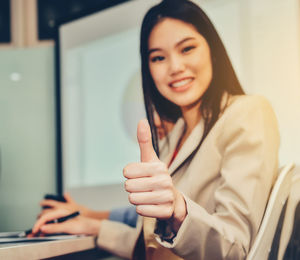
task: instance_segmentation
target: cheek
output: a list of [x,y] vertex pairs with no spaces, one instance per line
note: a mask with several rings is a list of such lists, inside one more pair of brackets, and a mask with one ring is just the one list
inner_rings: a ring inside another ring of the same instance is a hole
[[209,56],[206,53],[200,52],[196,55],[191,55],[189,59],[188,63],[193,69],[198,70],[202,70],[209,64],[210,60]]
[[166,74],[164,70],[164,66],[155,66],[151,67],[153,68],[149,67],[151,75],[157,90],[163,97],[167,98],[167,93],[168,91],[166,85],[167,85]]
[[193,66],[196,72],[200,77],[201,79],[205,81],[209,80],[210,81],[212,77],[212,63],[209,55],[205,57],[201,57],[203,58],[201,59],[194,60]]
[[166,77],[165,71],[163,67],[164,66],[159,66],[155,65],[157,66],[149,66],[150,72],[155,84],[159,90],[160,87],[161,89],[161,85],[165,83]]

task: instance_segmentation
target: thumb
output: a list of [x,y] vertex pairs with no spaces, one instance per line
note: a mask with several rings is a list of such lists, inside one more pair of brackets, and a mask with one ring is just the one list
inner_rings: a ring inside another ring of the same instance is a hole
[[153,162],[159,160],[156,154],[152,145],[151,131],[150,128],[148,121],[145,119],[139,121],[137,129],[137,137],[140,148],[141,158],[141,162]]

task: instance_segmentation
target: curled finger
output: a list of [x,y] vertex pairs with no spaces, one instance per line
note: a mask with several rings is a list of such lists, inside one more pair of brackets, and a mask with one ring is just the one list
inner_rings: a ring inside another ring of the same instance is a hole
[[171,205],[174,203],[175,199],[173,192],[170,190],[160,190],[158,191],[144,192],[140,192],[130,193],[129,196],[129,200],[131,204],[138,205],[150,205],[171,204]]
[[136,208],[136,212],[140,215],[145,217],[149,217],[161,219],[162,220],[169,219],[172,217],[174,210],[174,209],[173,205],[167,204],[162,204],[160,205],[138,205]]

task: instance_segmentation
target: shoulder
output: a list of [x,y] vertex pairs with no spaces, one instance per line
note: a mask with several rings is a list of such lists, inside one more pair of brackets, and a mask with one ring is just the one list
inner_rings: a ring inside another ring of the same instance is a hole
[[240,135],[257,136],[264,136],[265,139],[267,134],[274,140],[278,140],[279,136],[277,119],[272,107],[269,101],[264,97],[256,95],[242,95],[240,96],[233,96],[228,99],[227,106],[222,115],[217,122],[215,126],[217,131],[223,137],[227,136],[229,138],[236,137]]
[[250,118],[258,120],[264,120],[268,118],[273,121],[277,121],[274,111],[269,101],[265,97],[257,95],[238,95],[229,97],[227,105],[220,119],[224,116],[224,120],[236,121],[243,120],[249,120]]
[[270,103],[265,97],[257,95],[236,95],[238,96],[233,96],[229,97],[228,104],[226,110],[240,110],[238,109],[247,110],[259,109],[268,110],[273,110],[271,105]]

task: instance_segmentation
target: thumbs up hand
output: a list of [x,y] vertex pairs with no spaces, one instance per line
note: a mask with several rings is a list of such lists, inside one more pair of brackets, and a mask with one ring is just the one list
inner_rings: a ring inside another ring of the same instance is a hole
[[129,200],[131,204],[136,205],[136,209],[137,213],[143,216],[156,218],[160,219],[171,220],[175,231],[179,231],[178,230],[186,215],[187,214],[185,201],[182,195],[174,186],[166,165],[160,161],[155,152],[152,145],[151,133],[149,125],[147,120],[141,120],[138,125],[137,134],[141,155],[141,162],[128,164],[123,170],[123,174],[127,179],[125,183],[125,188],[128,193],[129,191]]

